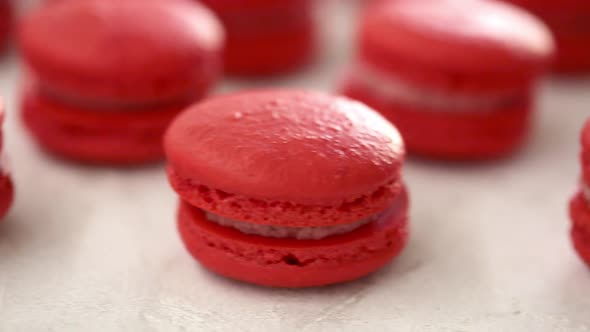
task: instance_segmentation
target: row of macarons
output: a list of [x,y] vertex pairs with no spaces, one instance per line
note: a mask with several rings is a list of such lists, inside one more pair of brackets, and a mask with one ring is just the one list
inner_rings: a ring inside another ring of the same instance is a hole
[[[318,6],[318,2],[309,0],[274,1],[270,0],[225,1],[209,0],[186,0],[199,1],[215,12],[223,26],[226,33],[224,56],[225,71],[231,74],[238,74],[244,76],[257,76],[269,74],[279,74],[299,68],[312,58],[317,44],[317,26],[314,8]],[[558,52],[553,65],[555,71],[563,73],[585,73],[590,71],[590,34],[588,30],[590,24],[586,19],[590,11],[590,5],[585,0],[567,0],[563,1],[543,0],[503,0],[521,7],[540,18],[551,30],[554,35]],[[13,0],[0,0],[0,44],[5,46],[10,37],[14,20]],[[364,3],[373,3],[380,0],[365,0]],[[41,2],[54,2],[60,0],[46,0]]]
[[550,64],[553,51],[552,36],[541,22],[518,8],[490,0],[454,1],[380,0],[366,8],[361,18],[358,55],[339,91],[351,98],[337,97],[312,91],[270,90],[244,92],[203,99],[223,70],[224,31],[214,15],[195,2],[180,0],[89,0],[81,1],[55,0],[29,14],[20,24],[18,39],[23,58],[29,69],[21,105],[24,122],[41,146],[52,154],[76,161],[110,164],[138,164],[167,158],[169,182],[181,198],[177,224],[188,251],[206,267],[228,277],[268,286],[299,287],[324,285],[355,279],[377,270],[400,253],[408,238],[408,196],[401,173],[406,151],[438,158],[469,159],[497,158],[513,151],[525,137],[532,112],[534,86]]
[[[184,109],[207,96],[222,75],[224,64],[233,72],[236,64],[226,56],[238,37],[229,38],[215,15],[196,1],[182,0],[163,1],[53,0],[33,11],[19,22],[18,43],[27,71],[21,99],[22,116],[26,125],[42,147],[54,154],[77,161],[108,164],[139,164],[163,159],[161,137],[172,120]],[[380,112],[400,130],[410,152],[436,158],[473,160],[498,158],[515,151],[523,142],[534,114],[535,86],[550,66],[554,53],[554,43],[550,33],[542,22],[517,7],[493,0],[445,1],[378,0],[364,8],[360,19],[356,59],[342,75],[338,92],[363,102]],[[296,63],[289,57],[300,53],[300,45],[294,35],[265,28],[265,24],[289,23],[294,30],[297,20],[277,19],[273,11],[257,16],[257,20],[239,17],[244,9],[231,1],[218,1],[216,6],[224,6],[226,21],[231,17],[237,25],[259,23],[266,36],[259,40],[244,28],[240,30],[243,49],[236,52],[244,68],[254,65],[270,69],[276,64]],[[252,1],[252,7],[263,8],[269,1]],[[312,45],[312,33],[306,33],[306,45]],[[279,7],[292,3],[272,1]]]

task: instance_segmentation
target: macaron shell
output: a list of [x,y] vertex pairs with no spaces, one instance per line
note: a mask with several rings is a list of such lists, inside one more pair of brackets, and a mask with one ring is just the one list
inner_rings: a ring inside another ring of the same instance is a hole
[[571,231],[571,235],[574,247],[582,259],[590,266],[590,210],[586,201],[581,191],[575,195],[575,197],[571,199],[569,211],[573,224]]
[[0,219],[4,218],[9,211],[12,205],[14,197],[14,187],[10,176],[4,171],[0,171]]
[[166,133],[165,148],[170,168],[181,178],[229,193],[256,199],[289,202],[295,204],[318,205],[333,205],[374,192],[386,184],[399,181],[404,154],[403,142],[396,129],[383,118],[363,104],[344,98],[307,91],[277,90],[246,92],[209,99],[185,111],[175,120]]
[[40,79],[42,84],[60,94],[73,95],[90,100],[140,101],[145,102],[191,98],[196,93],[213,82],[221,71],[221,49],[223,41],[222,27],[210,11],[194,2],[187,1],[131,0],[126,1],[110,0],[86,0],[82,1],[61,1],[42,6],[23,19],[19,31],[19,41],[25,61]]
[[[488,74],[492,77],[504,78],[502,83],[510,85],[510,80],[526,80],[538,74],[550,61],[554,48],[550,33],[542,23],[529,14],[513,6],[495,1],[463,0],[445,0],[441,1],[427,0],[391,0],[375,2],[363,15],[360,34],[361,57],[365,60],[377,65],[388,63],[408,71],[415,67],[416,76],[421,73],[444,72],[448,75],[477,75]],[[400,64],[407,63],[411,69],[405,69]],[[421,77],[422,81],[428,81],[429,77]],[[407,77],[418,81],[420,77]]]
[[433,110],[422,107],[403,104],[385,100],[354,80],[346,80],[342,87],[342,93],[347,96],[361,101],[379,111],[400,130],[409,153],[422,156],[454,160],[479,160],[497,158],[511,153],[521,145],[528,133],[531,120],[531,104],[530,96],[523,96],[521,102],[496,109],[479,110],[471,109],[464,112],[452,110]]
[[176,115],[182,110],[184,106],[176,105],[169,108],[165,108],[137,111],[126,109],[112,110],[108,111],[75,107],[53,101],[40,95],[34,89],[25,89],[21,106],[23,121],[42,147],[54,154],[70,159],[89,163],[110,164],[131,164],[163,160],[162,138],[167,127]]
[[241,233],[233,229],[217,225],[205,219],[203,212],[183,202],[179,208],[178,225],[181,236],[189,252],[205,267],[226,277],[266,286],[295,288],[327,285],[356,279],[377,270],[400,253],[406,243],[408,234],[407,223],[407,198],[404,194],[388,211],[381,222],[373,223],[347,234],[335,236],[319,240],[300,240],[267,238]]
[[333,226],[355,222],[374,215],[386,209],[401,193],[403,187],[400,182],[391,182],[375,190],[332,205],[311,205],[299,204],[288,201],[279,201],[254,199],[249,196],[234,194],[193,182],[190,178],[181,177],[169,166],[168,171],[169,182],[182,199],[194,206],[227,218],[258,224],[273,225],[280,225],[292,227],[304,227]]

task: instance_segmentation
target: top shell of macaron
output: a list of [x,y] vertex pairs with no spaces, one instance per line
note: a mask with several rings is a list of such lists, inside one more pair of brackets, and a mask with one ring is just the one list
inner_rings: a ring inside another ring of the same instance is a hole
[[195,2],[176,0],[165,1],[153,0],[87,0],[83,1],[55,1],[39,7],[24,18],[19,27],[19,42],[25,61],[42,86],[64,94],[102,100],[127,100],[136,101],[169,100],[190,97],[193,89],[200,88],[220,72],[219,54],[223,45],[223,31],[219,22],[209,10]]
[[169,128],[165,138],[165,148],[169,163],[176,173],[193,181],[227,192],[257,199],[289,201],[302,204],[328,204],[362,196],[394,181],[401,181],[401,168],[405,154],[403,143],[398,131],[381,116],[363,104],[345,98],[307,91],[275,90],[245,92],[217,97],[198,104],[181,114]]
[[368,8],[363,17],[360,36],[363,54],[370,60],[381,62],[390,62],[398,67],[408,64],[419,66],[421,71],[431,71],[441,73],[476,75],[481,78],[481,74],[516,76],[534,74],[547,65],[553,55],[554,47],[550,32],[537,18],[514,6],[491,0],[385,0],[376,3]]

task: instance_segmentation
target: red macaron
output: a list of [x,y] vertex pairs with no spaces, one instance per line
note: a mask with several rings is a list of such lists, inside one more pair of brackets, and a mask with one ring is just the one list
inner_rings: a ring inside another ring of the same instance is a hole
[[396,129],[383,118],[363,104],[344,98],[306,91],[266,90],[240,93],[213,98],[196,105],[181,114],[168,129],[165,139],[169,181],[181,199],[178,216],[180,234],[189,252],[206,267],[224,276],[261,285],[284,287],[303,287],[325,285],[359,278],[378,269],[400,253],[406,242],[408,231],[407,217],[408,199],[400,174],[404,158],[403,142]]
[[314,52],[316,36],[316,26],[314,19],[312,0],[303,0],[201,0],[215,12],[223,23],[227,33],[227,41],[225,49],[225,71],[230,74],[248,76],[257,76],[277,74],[294,70],[309,62]]
[[[4,217],[8,212],[12,204],[14,196],[14,189],[12,181],[7,168],[4,162],[4,156],[2,156],[0,162],[0,219]],[[4,121],[4,110],[3,105],[0,108],[0,152],[4,151],[3,150],[3,138],[2,125]]]
[[582,149],[580,157],[581,161],[582,171],[581,189],[579,191],[571,201],[569,209],[571,218],[573,223],[571,231],[572,240],[575,248],[585,262],[590,266],[590,120],[588,120],[585,125],[582,131],[581,140]]
[[590,22],[588,18],[590,15],[590,2],[586,0],[506,0],[524,8],[539,17],[549,26],[553,33],[556,41],[557,55],[554,66],[555,72],[568,73],[585,73],[590,72]]
[[488,159],[502,156],[514,150],[527,134],[533,105],[532,100],[535,83],[550,61],[553,49],[551,35],[541,22],[518,8],[495,1],[429,0],[383,0],[368,6],[361,18],[357,60],[342,86],[342,91],[345,95],[362,101],[378,110],[398,127],[404,138],[409,152],[425,156],[446,159]]
[[188,105],[204,96],[217,79],[222,69],[221,58],[223,32],[220,24],[211,12],[202,6],[188,1],[131,0],[127,1],[101,0],[69,1],[63,0],[47,4],[29,14],[20,25],[19,40],[22,53],[31,75],[23,94],[23,111],[25,123],[44,148],[58,155],[76,160],[100,163],[125,164],[159,160],[164,156],[160,138],[173,117]]

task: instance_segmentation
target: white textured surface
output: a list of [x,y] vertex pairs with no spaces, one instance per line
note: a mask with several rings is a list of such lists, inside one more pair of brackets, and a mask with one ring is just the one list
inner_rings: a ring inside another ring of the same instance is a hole
[[[166,183],[162,166],[127,170],[83,167],[54,160],[39,152],[18,122],[15,93],[19,81],[14,60],[10,58],[0,64],[1,93],[8,97],[9,119],[6,130],[7,152],[11,156],[18,194],[16,204],[10,216],[0,225],[0,331],[382,331],[483,332],[514,331],[590,331],[590,273],[572,252],[567,235],[566,202],[575,189],[579,171],[577,159],[579,129],[590,112],[590,81],[550,81],[542,90],[540,117],[530,143],[516,157],[496,163],[470,165],[442,164],[413,160],[407,164],[406,174],[413,199],[412,217],[413,231],[409,247],[396,262],[371,277],[345,285],[300,291],[259,288],[227,280],[202,270],[183,250],[174,226],[175,197]],[[343,7],[332,25],[333,39],[329,43],[344,49],[333,48],[316,67],[285,80],[249,84],[254,87],[275,84],[331,89],[341,66],[346,60],[348,11]],[[225,84],[225,91],[244,85],[240,81]]]

